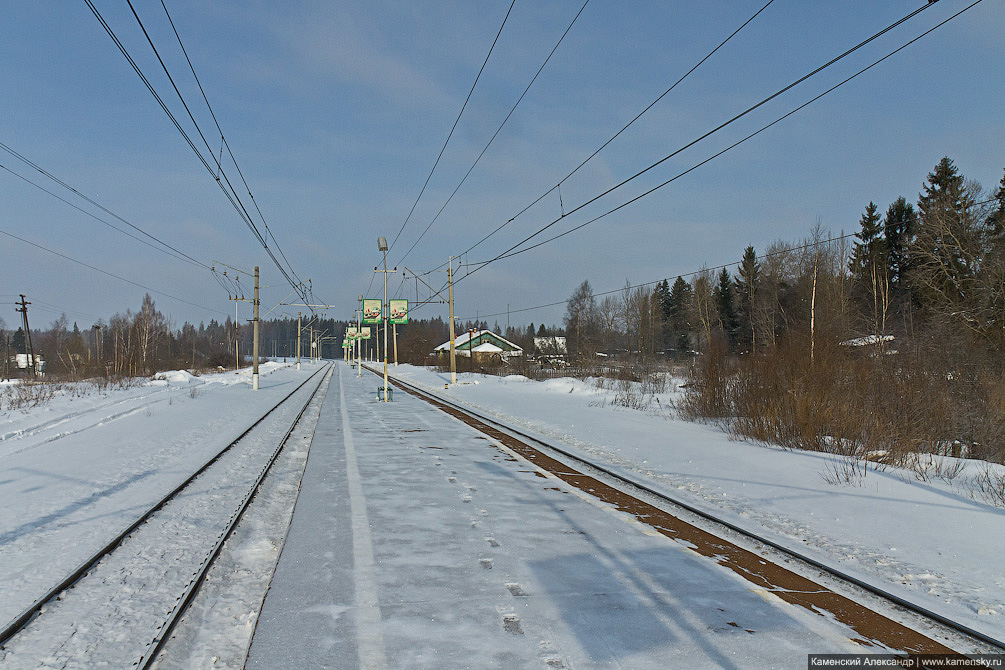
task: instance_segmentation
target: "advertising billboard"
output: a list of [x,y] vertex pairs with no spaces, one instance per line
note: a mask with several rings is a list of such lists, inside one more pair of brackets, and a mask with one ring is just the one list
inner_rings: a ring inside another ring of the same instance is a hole
[[408,321],[408,299],[389,299],[389,322],[392,324],[406,324]]
[[363,322],[370,324],[377,324],[381,322],[382,318],[382,299],[363,299]]

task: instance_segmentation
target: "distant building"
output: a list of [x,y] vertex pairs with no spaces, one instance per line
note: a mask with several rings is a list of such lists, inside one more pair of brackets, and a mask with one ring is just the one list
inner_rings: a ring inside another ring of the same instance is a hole
[[540,357],[564,357],[568,355],[566,337],[554,336],[549,336],[545,337],[534,337],[535,356]]
[[[11,360],[18,369],[25,370],[29,369],[29,358],[27,354],[18,353],[12,356],[11,355]],[[40,354],[35,354],[35,369],[38,374],[44,373],[45,367],[45,362]]]
[[[477,330],[461,333],[455,337],[455,355],[483,362],[500,362],[516,357],[522,357],[524,352],[521,347],[488,330]],[[436,347],[433,352],[436,356],[449,355],[450,347],[449,341]]]

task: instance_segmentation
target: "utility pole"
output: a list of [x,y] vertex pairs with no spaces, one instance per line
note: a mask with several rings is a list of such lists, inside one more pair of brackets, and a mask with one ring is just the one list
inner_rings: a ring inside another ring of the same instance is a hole
[[387,279],[386,254],[388,247],[385,237],[378,237],[378,246],[383,255],[384,296],[381,308],[384,331],[383,335],[384,371],[384,385],[383,402],[389,401],[388,392],[388,348],[387,331],[388,327],[387,308]]
[[454,317],[453,282],[452,275],[452,255],[449,259],[448,268],[449,302],[449,324],[450,346],[450,356],[451,384],[456,384],[457,379],[456,375],[455,340]]
[[296,350],[297,364],[297,370],[299,371],[301,368],[301,331],[302,313],[298,311],[298,333]]
[[255,282],[254,286],[253,313],[253,360],[252,383],[252,390],[259,390],[259,307],[260,303],[259,294],[259,267],[255,265],[254,272],[254,276]]
[[[356,310],[357,328],[356,348],[357,368],[357,376],[362,377],[362,363],[363,347],[361,319],[362,312],[361,308]],[[359,296],[360,306],[362,303],[362,296]]]
[[21,301],[20,303],[21,307],[16,310],[22,314],[22,318],[28,359],[28,368],[31,372],[32,377],[37,376],[37,373],[29,325],[28,321],[27,308],[31,303],[27,302],[24,294],[20,294]]
[[358,377],[362,377],[362,367],[363,345],[361,325],[362,305],[363,297],[361,293],[358,297],[358,309],[356,310],[357,322],[357,365]]
[[235,373],[239,371],[240,367],[239,342],[238,302],[238,300],[245,300],[243,296],[239,299],[235,295],[234,299],[235,303],[234,337],[235,347]]
[[239,298],[236,292],[232,298],[229,294],[227,299],[235,301],[234,337],[235,353],[235,372],[239,371],[240,367],[239,340],[238,302],[247,300],[246,299],[243,294]]

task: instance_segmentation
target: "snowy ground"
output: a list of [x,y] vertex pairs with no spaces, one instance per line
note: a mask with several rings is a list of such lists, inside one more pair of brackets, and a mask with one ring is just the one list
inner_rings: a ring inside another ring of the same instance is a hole
[[374,402],[375,376],[358,377],[340,363],[318,422],[293,521],[252,642],[246,668],[400,668],[409,670],[455,668],[544,669],[781,668],[804,667],[808,653],[854,653],[868,649],[851,641],[855,631],[783,600],[613,507],[545,473],[497,443],[415,396],[396,392],[392,403]]
[[0,414],[0,580],[0,620],[3,626],[130,524],[140,512],[159,500],[287,395],[309,372],[295,372],[278,363],[261,366],[262,391],[251,394],[249,374],[226,373],[196,378],[184,372],[169,373],[131,388],[81,393],[68,390],[43,406]]
[[[559,379],[537,382],[518,376],[458,375],[458,385],[443,389],[450,376],[422,368],[400,365],[392,373],[564,444],[739,525],[755,531],[998,639],[1005,638],[1005,510],[969,498],[958,484],[939,480],[921,481],[911,472],[891,469],[869,472],[850,484],[832,484],[834,468],[843,469],[842,463],[825,454],[790,451],[731,439],[716,427],[676,420],[670,411],[672,393],[659,397],[664,411],[644,412],[612,405],[616,393],[576,379]],[[968,463],[964,467],[976,472],[976,464]]]
[[[754,646],[766,662],[813,651],[854,651],[840,635],[799,614],[782,614],[759,597],[746,601],[749,585],[733,584],[726,595],[701,604],[710,569],[679,556],[670,573],[664,563],[666,543],[613,515],[609,525],[569,500],[582,497],[529,471],[503,472],[514,466],[498,453],[488,458],[466,428],[434,445],[428,439],[445,419],[427,416],[428,406],[405,395],[382,407],[373,402],[376,377],[358,378],[341,362],[321,418],[331,421],[323,438],[316,437],[290,537],[305,532],[307,553],[283,550],[289,561],[311,561],[307,572],[344,585],[353,602],[318,601],[316,614],[333,621],[379,608],[412,643],[390,647],[390,667],[437,667],[438,651],[421,639],[448,631],[462,638],[452,652],[459,655],[489,643],[501,667],[565,659],[568,668],[639,661],[622,667],[664,667],[666,648],[660,637],[695,648],[705,667],[744,666],[725,656]],[[830,484],[836,463],[827,456],[733,441],[715,427],[674,420],[669,411],[643,412],[613,405],[615,393],[571,378],[536,383],[519,377],[459,376],[460,383],[444,391],[445,375],[404,364],[391,372],[577,450],[692,503],[1000,639],[1005,631],[1005,510],[969,499],[955,485],[937,480],[920,482],[909,472],[871,470],[852,484]],[[131,388],[57,397],[43,407],[0,414],[0,623],[17,615],[42,586],[61,575],[127,519],[130,510],[156,498],[249,425],[314,370],[271,364],[262,368],[262,391],[252,394],[247,373],[198,377],[176,372]],[[336,572],[362,557],[317,551],[317,537],[329,537],[334,547],[361,546],[358,535],[370,528],[392,529],[391,535],[373,534],[371,550],[388,562],[371,564],[375,583],[407,587],[397,604],[385,600],[392,591],[369,593],[359,574]],[[471,598],[493,633],[480,632],[478,620],[423,621],[422,594],[459,585],[491,599]],[[587,609],[572,617],[560,607],[582,608],[590,595],[622,593],[607,614]],[[359,459],[354,477],[341,442],[354,435]],[[460,582],[448,584],[416,557],[429,558]],[[437,545],[438,532],[468,538],[452,549]],[[796,641],[804,624],[816,629],[814,647]],[[315,643],[334,646],[339,638],[330,630]],[[269,658],[264,628],[256,658]],[[609,531],[619,537],[614,545],[596,543]],[[432,518],[422,512],[437,504],[446,511]],[[717,609],[738,597],[746,606]],[[526,639],[540,646],[528,651],[516,643]],[[557,588],[562,597],[534,598]],[[673,401],[670,394],[659,397],[664,409]],[[347,407],[336,387],[345,384]],[[402,458],[388,474],[380,468]],[[391,430],[398,440],[378,439]],[[302,596],[321,598],[317,589]]]

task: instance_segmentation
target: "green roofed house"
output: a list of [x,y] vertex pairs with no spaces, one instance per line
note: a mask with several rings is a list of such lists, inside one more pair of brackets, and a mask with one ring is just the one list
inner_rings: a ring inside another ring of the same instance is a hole
[[[470,358],[483,364],[497,362],[504,362],[511,358],[524,356],[522,348],[489,330],[475,330],[462,333],[455,337],[455,355]],[[433,352],[435,356],[448,356],[450,349],[449,341],[435,348]]]

